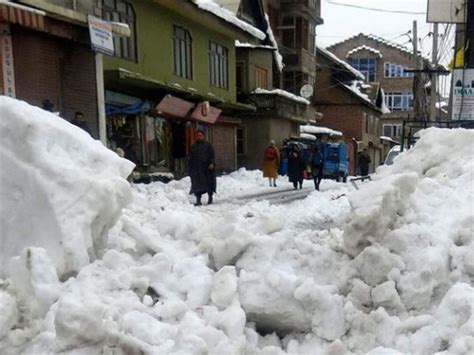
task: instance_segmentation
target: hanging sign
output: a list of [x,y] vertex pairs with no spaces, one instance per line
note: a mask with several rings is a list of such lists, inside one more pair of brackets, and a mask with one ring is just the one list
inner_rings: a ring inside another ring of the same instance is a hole
[[93,16],[89,15],[88,20],[90,36],[92,49],[96,52],[108,55],[114,55],[114,45],[112,31],[112,25],[108,22],[100,19]]

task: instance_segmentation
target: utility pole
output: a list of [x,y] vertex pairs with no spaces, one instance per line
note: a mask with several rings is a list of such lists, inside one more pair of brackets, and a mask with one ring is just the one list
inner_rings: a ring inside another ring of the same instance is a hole
[[[430,109],[430,121],[435,121],[437,117],[437,109],[436,105],[437,101],[438,81],[438,75],[435,73],[431,73],[431,86]],[[438,59],[438,23],[434,23],[433,34],[432,62],[432,65],[437,69]]]

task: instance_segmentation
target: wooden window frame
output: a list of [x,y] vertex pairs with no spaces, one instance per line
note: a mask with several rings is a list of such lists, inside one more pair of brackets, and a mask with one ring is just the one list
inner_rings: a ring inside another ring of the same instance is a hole
[[174,75],[190,80],[194,79],[193,78],[193,52],[192,48],[193,40],[190,31],[183,27],[178,25],[173,25],[173,71]]

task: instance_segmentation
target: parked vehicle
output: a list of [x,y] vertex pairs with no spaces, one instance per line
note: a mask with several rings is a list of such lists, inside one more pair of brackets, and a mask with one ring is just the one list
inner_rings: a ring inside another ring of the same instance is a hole
[[347,182],[349,164],[348,163],[348,149],[346,143],[323,143],[321,146],[323,154],[324,159],[323,168],[323,179],[333,179],[339,182],[340,181]]
[[395,158],[401,151],[401,146],[399,145],[395,145],[395,146],[391,148],[391,149],[387,155],[384,162],[384,165],[392,165]]

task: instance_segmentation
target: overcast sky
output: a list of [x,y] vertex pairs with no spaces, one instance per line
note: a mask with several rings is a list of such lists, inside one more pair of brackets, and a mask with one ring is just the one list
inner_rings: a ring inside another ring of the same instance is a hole
[[[432,29],[432,25],[426,22],[426,15],[387,13],[339,6],[329,3],[331,2],[376,8],[379,9],[414,12],[426,12],[427,8],[427,0],[322,0],[322,16],[325,23],[317,28],[317,36],[318,45],[325,47],[361,32],[374,34],[379,36],[405,45],[412,50],[412,43],[409,43],[410,39],[407,35],[402,35],[412,29],[414,20],[417,20],[418,24],[419,38],[422,39],[422,46],[423,52],[426,56],[431,53],[431,49],[432,37],[427,37],[427,35]],[[441,33],[444,29],[444,25],[440,29]]]

